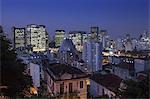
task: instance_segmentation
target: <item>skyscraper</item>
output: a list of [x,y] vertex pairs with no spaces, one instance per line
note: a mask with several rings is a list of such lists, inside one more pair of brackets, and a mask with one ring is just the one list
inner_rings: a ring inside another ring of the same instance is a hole
[[98,39],[99,31],[99,27],[91,27],[91,32],[90,30],[91,34],[91,38],[97,40]]
[[56,30],[55,33],[55,45],[56,47],[60,47],[61,44],[64,38],[65,32],[65,30]]
[[25,28],[19,28],[13,27],[14,35],[14,46],[17,50],[17,48],[25,47]]
[[100,30],[100,33],[99,38],[102,42],[103,49],[107,48],[106,47],[106,42],[107,30]]
[[69,38],[72,39],[73,42],[77,50],[78,51],[82,52],[83,48],[83,42],[85,42],[87,36],[86,32],[82,31],[70,31],[69,34]]
[[85,43],[84,44],[84,48],[83,46],[84,50],[83,48],[82,59],[87,63],[88,67],[87,65],[88,68],[89,73],[90,72],[94,72],[100,70],[102,70],[102,43],[101,42],[97,42],[90,40],[92,41],[89,41]]
[[47,42],[48,44],[48,35],[46,31],[46,29],[44,25],[40,25],[30,24],[32,25],[28,25],[27,28],[27,35],[26,33],[27,37],[26,35],[27,38],[26,39],[27,45],[31,45],[32,46],[32,50],[35,52],[44,51],[46,51],[46,49],[48,45]]

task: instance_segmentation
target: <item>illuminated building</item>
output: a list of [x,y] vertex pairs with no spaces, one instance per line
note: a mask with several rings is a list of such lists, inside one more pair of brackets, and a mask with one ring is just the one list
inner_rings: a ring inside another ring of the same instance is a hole
[[14,47],[17,48],[25,47],[25,28],[19,28],[13,27],[14,35]]
[[107,48],[106,47],[107,41],[107,30],[100,30],[100,33],[99,38],[102,42],[103,49]]
[[128,51],[132,51],[133,50],[132,46],[132,42],[130,41],[128,41],[124,44],[126,53]]
[[4,33],[3,28],[0,24],[0,37],[2,37],[6,38],[7,34],[6,36],[6,33]]
[[27,45],[31,45],[32,46],[32,50],[35,52],[46,51],[48,44],[47,46],[48,42],[48,35],[46,31],[46,29],[44,25],[40,25],[30,24],[32,25],[28,25],[27,28],[27,40],[26,38],[27,42]]
[[62,43],[59,49],[59,57],[58,57],[61,63],[71,64],[72,62],[78,58],[77,56],[77,52],[75,46],[72,41],[71,39],[67,38],[65,38]]
[[87,38],[87,36],[86,32],[82,31],[73,31],[69,32],[69,34],[70,40],[71,38],[77,50],[78,51],[82,52],[83,48],[83,42],[85,42]]
[[47,68],[45,72],[46,81],[47,87],[49,94],[50,94],[55,97],[58,96],[59,96],[60,99],[87,99],[87,97],[88,85],[90,84],[89,79],[89,77],[83,72],[79,69],[74,67],[62,64],[52,64],[49,66],[47,66]]
[[99,27],[91,27],[91,32],[90,30],[91,36],[91,38],[97,40],[98,40],[99,32]]
[[142,33],[141,32],[140,38],[138,42],[137,49],[140,50],[150,50],[150,36],[149,36],[147,31],[146,31]]
[[56,30],[55,33],[55,45],[56,47],[60,47],[61,44],[64,38],[65,34],[65,30]]
[[119,51],[124,50],[122,39],[118,38],[116,42],[116,46],[117,50],[121,50]]
[[102,43],[101,42],[89,41],[85,43],[83,48],[82,59],[86,62],[88,66],[87,67],[89,71],[90,72],[94,72],[100,70],[102,70]]

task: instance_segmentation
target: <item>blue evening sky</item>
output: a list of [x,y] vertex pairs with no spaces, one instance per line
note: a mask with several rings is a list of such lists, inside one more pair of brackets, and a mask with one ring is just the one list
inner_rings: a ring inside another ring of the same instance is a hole
[[149,16],[148,14],[149,4],[149,0],[2,0],[1,4],[2,8],[1,13],[1,22],[6,32],[7,32],[12,35],[12,31],[11,30],[12,26],[21,27],[26,27],[27,24],[41,24],[46,25],[47,30],[49,34],[49,35],[53,35],[56,28],[57,29],[64,29],[68,32],[69,31],[76,30],[80,30],[89,32],[90,27],[93,26],[98,26],[103,29],[107,29],[109,34],[113,37],[113,38],[122,36],[128,33],[132,34],[132,36],[136,36],[136,37],[142,32],[145,30],[148,30],[148,20]]

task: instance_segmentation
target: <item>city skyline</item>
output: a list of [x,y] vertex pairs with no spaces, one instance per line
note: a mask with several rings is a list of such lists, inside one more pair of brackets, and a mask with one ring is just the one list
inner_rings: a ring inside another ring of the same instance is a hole
[[1,92],[0,99],[7,99],[11,98],[15,99],[30,98],[68,99],[123,99],[121,98],[149,99],[149,83],[150,61],[150,27],[149,25],[150,21],[149,16],[150,4],[149,0],[0,0],[0,38],[1,42],[0,45],[1,47],[0,54],[1,52],[0,87]]
[[149,4],[148,0],[135,0],[137,1],[133,0],[100,0],[92,0],[94,1],[88,0],[75,0],[77,1],[63,0],[60,1],[56,0],[31,0],[12,0],[14,1],[8,0],[2,0],[1,4],[2,6],[2,18],[1,22],[6,32],[12,35],[11,30],[12,26],[21,27],[26,27],[26,25],[31,24],[39,24],[46,25],[46,28],[49,34],[50,35],[54,35],[55,30],[58,29],[63,29],[67,32],[74,30],[80,30],[84,31],[89,32],[89,27],[93,26],[97,26],[101,28],[102,29],[106,29],[111,37],[114,37],[112,38],[123,36],[128,33],[136,37],[140,35],[140,33],[144,31],[144,30],[148,30],[148,10]]

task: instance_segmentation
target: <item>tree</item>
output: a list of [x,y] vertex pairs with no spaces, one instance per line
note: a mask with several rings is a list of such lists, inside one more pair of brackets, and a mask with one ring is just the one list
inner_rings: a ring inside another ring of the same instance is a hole
[[21,93],[25,90],[28,90],[28,87],[32,86],[32,81],[30,76],[25,74],[24,73],[26,66],[26,64],[24,64],[23,65],[22,60],[17,60],[17,56],[15,52],[15,50],[13,50],[10,42],[7,38],[3,37],[0,37],[1,44],[0,42],[1,50],[0,56],[1,58],[1,85],[6,86],[7,86],[7,89],[3,89],[1,90],[4,95],[12,97],[16,97],[17,96],[22,97],[25,95]]
[[147,78],[142,81],[134,82],[136,81],[131,80],[127,80],[123,83],[127,86],[126,89],[122,90],[124,91],[119,91],[119,95],[121,95],[121,98],[137,98],[137,99],[141,98],[148,99],[149,97],[149,73],[147,77]]

